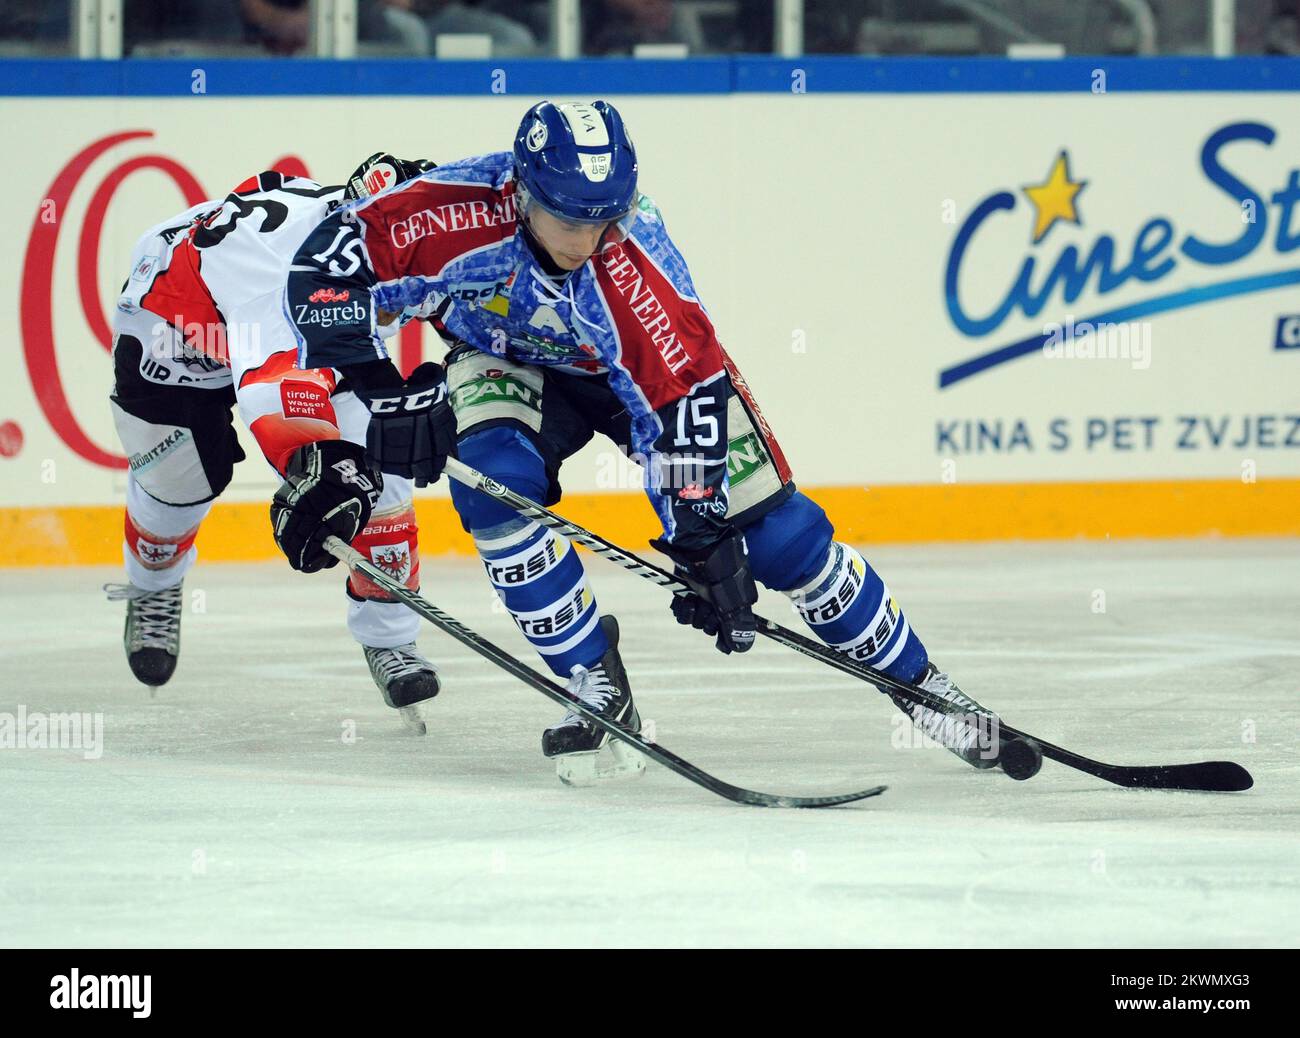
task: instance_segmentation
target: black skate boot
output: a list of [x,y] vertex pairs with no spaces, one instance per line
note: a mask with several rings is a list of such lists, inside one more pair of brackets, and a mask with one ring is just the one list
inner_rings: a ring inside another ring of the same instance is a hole
[[916,684],[921,688],[951,703],[949,711],[941,712],[910,702],[898,694],[891,694],[894,703],[909,716],[923,733],[975,768],[982,770],[994,767],[998,761],[998,720],[996,716],[965,694],[949,677],[932,663],[928,663],[926,670]]
[[[587,785],[599,780],[642,773],[645,765],[643,756],[620,741],[612,739],[605,730],[589,723],[578,713],[569,711],[562,720],[544,731],[542,741],[543,755],[556,759],[558,778],[569,785]],[[619,631],[617,620],[611,615],[601,616],[600,623],[610,646],[599,662],[590,668],[574,667],[567,688],[588,708],[634,732],[641,731],[641,721],[633,700],[627,675],[618,651]]]
[[393,648],[384,648],[363,646],[363,651],[372,676],[383,697],[386,704],[398,710],[404,724],[418,734],[424,735],[427,729],[417,704],[435,697],[441,689],[436,667],[418,652],[415,642]]
[[129,666],[134,676],[141,682],[152,687],[163,686],[171,677],[178,663],[182,606],[182,583],[163,590],[150,592],[130,584],[107,584],[103,586],[110,601],[127,601],[127,610],[123,640]]

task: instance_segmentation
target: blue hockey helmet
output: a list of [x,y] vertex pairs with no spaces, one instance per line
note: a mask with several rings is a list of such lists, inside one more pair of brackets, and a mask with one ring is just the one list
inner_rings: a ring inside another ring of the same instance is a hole
[[530,199],[554,215],[570,221],[597,224],[620,220],[634,208],[637,198],[637,163],[635,150],[618,111],[606,102],[555,104],[546,100],[531,107],[521,122],[513,147],[516,181],[523,194],[521,211]]

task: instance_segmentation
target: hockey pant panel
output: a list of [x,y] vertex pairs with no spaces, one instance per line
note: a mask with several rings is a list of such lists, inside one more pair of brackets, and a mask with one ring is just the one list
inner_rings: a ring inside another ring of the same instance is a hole
[[216,368],[210,360],[193,355],[171,325],[145,310],[130,314],[114,312],[114,388],[109,400],[115,429],[129,463],[124,519],[123,556],[128,581],[143,589],[156,592],[181,582],[197,560],[194,538],[213,501],[231,481],[234,465],[244,457],[230,418],[234,395],[228,371]]
[[834,528],[819,505],[800,492],[743,529],[755,578],[769,588],[786,593],[814,633],[827,644],[854,659],[908,682],[922,675],[927,662],[926,650],[881,578],[855,549],[833,539]]
[[[463,524],[473,537],[491,584],[522,633],[556,675],[566,679],[575,665],[592,666],[609,648],[599,624],[599,611],[578,555],[564,538],[533,521],[520,516],[472,488],[453,482],[450,491]],[[536,448],[520,430],[503,424],[461,437],[457,446],[461,461],[533,500],[543,499],[549,482],[546,466]]]
[[[145,312],[130,315],[115,313],[115,386],[111,401],[118,435],[133,467],[127,490],[124,549],[128,580],[150,591],[172,586],[183,578],[198,557],[193,540],[214,499],[230,484],[234,464],[244,458],[233,426],[232,407],[236,402],[270,464],[281,470],[294,450],[307,443],[341,436],[363,445],[370,413],[351,393],[336,394],[333,371],[298,371],[292,368],[292,355],[276,354],[260,367],[245,373],[237,394],[228,372],[206,372],[207,362],[168,359],[163,345],[177,338],[166,323]],[[418,535],[409,480],[386,475],[384,491],[367,526],[353,542],[360,552],[412,588],[419,587]],[[367,581],[354,587],[348,580],[348,627],[358,642],[388,648],[415,641],[420,618]],[[188,371],[198,382],[180,383]],[[151,339],[147,350],[140,335]]]
[[[605,377],[590,376],[519,363],[466,346],[458,346],[447,357],[448,385],[461,439],[497,427],[514,428],[545,464],[546,481],[533,484],[531,498],[548,507],[560,500],[559,466],[599,433],[615,444],[629,459],[640,465],[646,460],[631,449],[631,419],[625,404],[617,398]],[[727,415],[729,506],[727,518],[743,526],[784,501],[792,491],[791,475],[779,447],[737,369],[728,361]],[[508,521],[512,512],[489,501],[483,506],[493,511],[498,522]]]
[[[462,462],[534,501],[543,501],[550,483],[545,464],[537,448],[525,434],[507,423],[458,437],[457,455]],[[484,534],[500,536],[528,522],[512,509],[494,500],[487,495],[456,480],[451,480],[449,487],[453,503],[464,529],[473,535]]]
[[210,501],[222,492],[232,479],[234,465],[245,458],[232,423],[231,408],[235,398],[228,371],[208,375],[197,360],[191,374],[180,360],[167,360],[167,349],[183,350],[183,343],[170,325],[142,312],[130,315],[115,313],[113,354],[114,386],[109,400],[117,435],[128,458],[131,475],[141,490],[166,505],[192,505]]

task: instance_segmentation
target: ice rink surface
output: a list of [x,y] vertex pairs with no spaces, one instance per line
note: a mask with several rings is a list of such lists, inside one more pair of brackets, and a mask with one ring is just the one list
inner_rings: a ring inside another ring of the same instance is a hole
[[[104,750],[97,760],[70,749],[0,749],[0,945],[929,946],[1295,946],[1300,943],[1300,542],[1206,540],[865,549],[941,666],[1009,723],[1102,761],[1137,764],[1232,759],[1252,770],[1256,788],[1236,795],[1127,791],[1047,761],[1037,778],[1018,784],[999,772],[974,772],[941,749],[913,747],[900,713],[874,690],[763,640],[746,658],[722,658],[702,635],[673,625],[663,592],[588,555],[586,564],[603,609],[618,614],[638,705],[665,746],[726,780],[781,794],[835,792],[888,783],[884,796],[824,812],[737,807],[652,764],[643,778],[586,790],[560,786],[538,743],[558,708],[426,625],[420,645],[440,665],[445,691],[428,707],[429,736],[410,736],[381,700],[344,625],[339,571],[304,578],[281,565],[199,565],[188,580],[180,668],[155,699],[129,675],[120,644],[123,604],[104,601],[99,584],[123,578],[113,569],[0,570],[0,711],[104,713]],[[424,594],[529,662],[533,661],[475,562],[425,558]],[[764,592],[763,611],[800,628],[784,597]]]

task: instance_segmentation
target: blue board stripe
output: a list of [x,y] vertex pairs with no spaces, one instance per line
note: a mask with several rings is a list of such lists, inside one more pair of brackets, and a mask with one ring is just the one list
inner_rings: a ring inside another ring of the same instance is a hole
[[808,93],[851,92],[880,93],[1091,93],[1103,71],[1105,93],[1244,91],[1291,91],[1300,89],[1300,61],[1288,58],[1247,57],[1230,59],[1190,58],[1074,57],[1056,60],[1016,60],[986,57],[955,59],[916,57],[878,59],[822,56],[797,59],[735,57],[735,87],[738,92],[790,92],[800,70]]
[[1074,57],[1052,61],[1022,61],[997,58],[965,58],[813,56],[791,59],[757,56],[738,56],[676,60],[593,58],[570,61],[534,59],[491,61],[267,59],[131,59],[120,61],[15,58],[0,60],[0,97],[136,96],[145,97],[194,96],[194,70],[203,70],[207,96],[489,96],[502,93],[524,98],[552,95],[586,96],[639,94],[824,93],[1089,93],[1099,70],[1104,70],[1106,93],[1159,92],[1243,92],[1300,90],[1300,61],[1289,58],[1152,58]]

